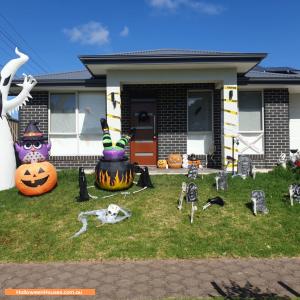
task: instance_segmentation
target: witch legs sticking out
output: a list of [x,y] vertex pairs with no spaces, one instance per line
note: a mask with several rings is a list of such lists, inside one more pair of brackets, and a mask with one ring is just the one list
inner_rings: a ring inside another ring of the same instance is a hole
[[110,134],[109,129],[107,122],[107,120],[103,118],[100,119],[102,120],[100,120],[103,132],[103,142],[104,150],[111,150],[124,151],[125,147],[129,142],[132,137],[134,136],[135,130],[136,129],[131,129],[131,132],[127,135],[122,136],[120,140],[116,142],[116,144],[114,147],[113,144]]

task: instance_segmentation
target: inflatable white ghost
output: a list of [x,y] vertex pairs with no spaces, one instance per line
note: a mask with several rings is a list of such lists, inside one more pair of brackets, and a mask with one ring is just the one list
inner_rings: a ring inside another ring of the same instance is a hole
[[24,80],[22,84],[18,84],[22,89],[20,93],[13,99],[8,101],[9,89],[14,76],[17,71],[22,65],[28,61],[29,57],[21,52],[16,47],[15,52],[18,58],[10,60],[3,68],[0,73],[0,190],[3,190],[11,188],[15,185],[15,175],[16,165],[13,141],[8,123],[6,117],[7,113],[14,110],[18,110],[20,106],[25,105],[28,98],[32,98],[30,92],[37,82],[32,76],[28,76],[24,74]]

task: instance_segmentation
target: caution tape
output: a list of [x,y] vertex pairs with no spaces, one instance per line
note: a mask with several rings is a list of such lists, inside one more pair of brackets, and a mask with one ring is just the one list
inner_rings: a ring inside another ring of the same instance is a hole
[[237,136],[236,135],[224,134],[224,137],[229,138],[236,138]]
[[[225,149],[232,151],[233,148],[228,146],[224,146]],[[238,149],[236,148],[234,148],[234,152],[238,152]]]
[[239,124],[230,123],[228,122],[223,123],[228,126],[230,126],[237,127]]
[[109,127],[109,130],[117,132],[121,132],[121,130],[117,128],[111,127]]
[[226,85],[225,87],[224,85],[224,89],[229,90],[236,90],[239,88],[236,86],[230,86]]
[[231,110],[227,109],[223,109],[223,111],[234,115],[238,115],[238,112]]
[[238,101],[239,100],[229,99],[223,99],[224,102],[231,103],[237,103]]
[[114,115],[110,114],[107,114],[107,117],[117,119],[121,119],[121,117],[119,116]]

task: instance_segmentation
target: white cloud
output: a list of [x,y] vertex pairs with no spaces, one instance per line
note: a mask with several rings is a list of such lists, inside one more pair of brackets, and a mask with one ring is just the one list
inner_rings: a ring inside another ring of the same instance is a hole
[[210,3],[204,1],[196,0],[148,0],[148,3],[153,7],[157,9],[160,9],[170,11],[175,11],[181,8],[186,8],[191,9],[199,13],[201,13],[211,15],[217,15],[223,12],[224,8],[223,6]]
[[127,37],[129,34],[129,28],[126,26],[124,26],[124,27],[120,33],[120,36],[125,37]]
[[78,42],[82,44],[91,45],[96,45],[101,46],[109,43],[109,33],[108,29],[103,26],[102,25],[102,24],[97,22],[91,21],[91,22],[68,29],[63,29],[63,31],[69,38],[72,42]]
[[177,1],[173,0],[149,0],[149,4],[154,7],[157,8],[175,9],[177,6]]

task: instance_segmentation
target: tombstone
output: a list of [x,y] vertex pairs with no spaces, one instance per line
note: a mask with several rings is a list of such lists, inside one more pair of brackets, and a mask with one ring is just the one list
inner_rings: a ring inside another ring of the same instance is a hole
[[253,211],[254,215],[257,215],[257,213],[261,213],[266,214],[269,212],[267,207],[266,206],[265,194],[264,191],[259,190],[255,190],[251,192],[251,198]]
[[197,178],[198,174],[198,168],[197,166],[192,164],[193,165],[189,165],[188,170],[188,178],[196,180],[195,179]]
[[189,203],[196,202],[198,199],[198,189],[195,183],[193,182],[192,182],[187,185],[186,194],[186,199],[187,203]]
[[238,159],[238,165],[237,169],[238,175],[245,179],[247,177],[251,175],[252,175],[252,161],[248,156],[244,155],[240,155]]
[[220,189],[226,191],[228,188],[228,180],[227,182],[228,177],[226,172],[224,171],[220,171],[216,177],[215,176],[216,185],[216,189],[218,190]]

